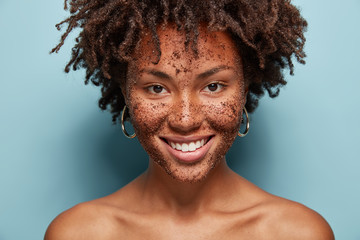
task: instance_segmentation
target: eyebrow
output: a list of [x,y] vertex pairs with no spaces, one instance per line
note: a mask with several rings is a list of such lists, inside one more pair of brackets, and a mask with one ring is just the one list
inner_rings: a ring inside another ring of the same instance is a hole
[[[221,65],[216,67],[215,67],[205,71],[206,72],[201,73],[196,76],[196,79],[204,79],[209,77],[221,71],[229,69],[231,69],[233,68],[225,65]],[[173,78],[171,76],[164,72],[152,69],[143,69],[139,72],[150,74],[156,77],[166,80],[172,80]]]
[[140,71],[142,72],[140,73],[146,72],[144,73],[150,74],[159,78],[167,80],[171,80],[172,78],[172,77],[164,72],[152,69],[144,69]]
[[225,65],[221,65],[216,67],[215,67],[208,70],[204,72],[197,75],[196,78],[197,79],[204,79],[209,77],[221,71],[229,69],[231,69],[233,68]]

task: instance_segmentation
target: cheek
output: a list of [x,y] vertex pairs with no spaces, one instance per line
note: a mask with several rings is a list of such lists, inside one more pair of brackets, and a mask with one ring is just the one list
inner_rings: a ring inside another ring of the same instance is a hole
[[225,101],[222,101],[216,104],[211,104],[205,107],[204,112],[208,114],[206,114],[206,118],[211,127],[221,133],[226,134],[231,134],[231,135],[235,134],[240,126],[241,118],[242,107],[244,102],[239,99],[234,97],[235,98],[230,98]]
[[166,116],[168,112],[168,108],[167,104],[163,103],[148,103],[144,100],[140,98],[133,98],[131,102],[131,109],[130,114],[132,123],[135,130],[137,134],[140,138],[144,137],[145,138],[149,138],[157,132],[163,127]]
[[167,172],[169,172],[164,161],[161,160],[165,158],[164,157],[158,148],[157,141],[154,141],[154,136],[163,129],[165,125],[166,117],[170,108],[167,104],[163,103],[159,103],[155,104],[146,102],[143,98],[132,98],[130,110],[131,121],[137,135],[138,140],[150,157],[160,165],[164,167]]
[[208,106],[207,112],[209,113],[207,116],[207,121],[212,129],[216,130],[220,138],[219,144],[218,146],[211,156],[212,162],[216,163],[215,159],[223,159],[229,149],[233,143],[237,135],[238,129],[240,128],[241,118],[241,111],[245,101],[241,100],[238,98],[234,98],[227,101],[223,101],[219,103]]

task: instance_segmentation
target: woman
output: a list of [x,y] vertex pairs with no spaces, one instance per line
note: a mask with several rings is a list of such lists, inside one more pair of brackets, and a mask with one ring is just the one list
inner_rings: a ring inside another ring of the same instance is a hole
[[[286,0],[260,1],[158,1],[90,0],[78,1],[72,0],[70,4],[71,17],[59,24],[68,23],[68,27],[59,45],[52,50],[57,53],[71,29],[78,26],[82,28],[66,71],[73,65],[74,70],[81,66],[87,70],[86,83],[90,81],[102,87],[102,96],[98,104],[103,110],[110,104],[114,122],[120,120],[125,135],[131,138],[136,136],[149,155],[149,165],[146,171],[126,186],[111,195],[75,206],[61,214],[51,223],[45,236],[45,240],[70,239],[317,239],[334,239],[331,228],[320,215],[302,205],[270,194],[260,189],[232,171],[226,164],[225,155],[236,137],[246,135],[250,125],[247,111],[252,112],[266,89],[272,98],[278,95],[279,87],[286,84],[281,71],[288,66],[293,72],[292,55],[302,64],[305,56],[303,51],[304,39],[303,33],[307,25],[297,9]],[[129,119],[136,132],[131,135],[127,132],[124,123]],[[240,124],[245,124],[245,132],[239,132]],[[127,162],[132,159],[120,159]]]

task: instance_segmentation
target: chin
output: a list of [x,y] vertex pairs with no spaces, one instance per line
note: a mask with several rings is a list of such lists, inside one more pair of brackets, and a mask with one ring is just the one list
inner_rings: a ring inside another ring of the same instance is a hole
[[211,170],[204,173],[205,172],[193,172],[195,171],[187,172],[183,172],[177,171],[171,172],[167,172],[171,178],[172,177],[175,180],[182,183],[198,183],[204,181],[207,177]]
[[209,175],[214,171],[221,161],[221,159],[225,159],[225,157],[218,157],[220,156],[215,157],[214,155],[210,155],[207,159],[205,158],[201,161],[195,163],[189,164],[182,164],[175,161],[170,161],[163,159],[165,158],[160,159],[158,158],[154,161],[161,169],[163,171],[169,176],[173,179],[179,182],[184,183],[198,183],[206,180]]

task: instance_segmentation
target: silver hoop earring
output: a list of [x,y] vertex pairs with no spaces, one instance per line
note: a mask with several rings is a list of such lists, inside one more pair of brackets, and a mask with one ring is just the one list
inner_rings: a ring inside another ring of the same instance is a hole
[[245,137],[247,134],[249,130],[250,124],[250,122],[248,114],[246,108],[244,107],[243,109],[245,113],[246,117],[246,128],[243,134],[242,132],[241,134],[240,129],[238,132],[238,136],[241,137]]
[[126,130],[125,128],[124,121],[125,112],[127,108],[127,106],[125,105],[122,112],[121,119],[121,125],[123,133],[127,138],[132,138],[136,137],[136,133],[135,133],[131,135],[129,135],[129,134]]

